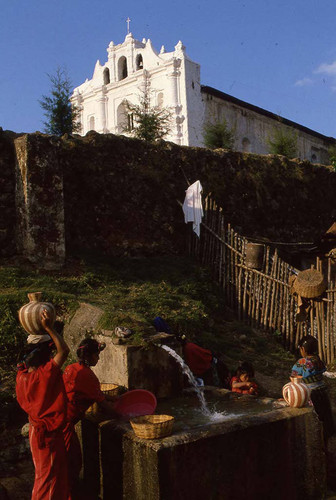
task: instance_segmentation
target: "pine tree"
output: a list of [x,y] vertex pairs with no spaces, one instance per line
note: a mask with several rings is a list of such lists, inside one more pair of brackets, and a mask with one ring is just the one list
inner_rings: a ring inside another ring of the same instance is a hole
[[148,77],[146,77],[144,88],[140,96],[138,105],[125,101],[124,102],[127,112],[127,124],[124,128],[124,131],[137,138],[147,141],[154,142],[162,139],[168,135],[170,131],[171,112],[167,107],[151,106],[151,101],[152,93],[150,87],[150,82]]
[[336,145],[331,145],[328,150],[329,158],[330,163],[334,168],[336,171]]
[[234,145],[234,129],[229,129],[225,118],[223,118],[222,121],[214,124],[208,124],[204,126],[203,140],[206,147],[212,149],[216,149],[221,148],[225,149],[232,150]]
[[77,120],[78,116],[78,111],[76,107],[71,104],[70,99],[72,91],[72,84],[65,69],[58,67],[54,76],[48,74],[51,84],[51,89],[50,96],[43,95],[41,100],[38,101],[45,112],[44,114],[47,119],[44,123],[46,133],[61,136],[66,133],[71,134],[71,133],[80,131],[80,125]]
[[[274,127],[272,136],[267,139],[267,142],[269,146],[269,152],[272,154],[281,155],[285,156],[289,158],[295,158],[298,154],[298,149],[297,142],[298,138],[297,134],[281,125],[278,127]],[[281,123],[283,118],[278,117],[278,121]]]

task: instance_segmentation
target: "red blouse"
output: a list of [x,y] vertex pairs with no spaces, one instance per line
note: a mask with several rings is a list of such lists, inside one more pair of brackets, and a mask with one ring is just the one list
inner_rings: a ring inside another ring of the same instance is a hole
[[56,364],[54,360],[51,360],[44,365],[30,372],[26,368],[19,371],[16,378],[16,389],[17,401],[23,409],[29,416],[29,422],[37,428],[43,428],[48,431],[54,431],[64,426],[66,414],[66,395],[60,367]]
[[254,392],[258,392],[258,387],[256,383],[254,382],[248,381],[252,384],[251,385],[250,387],[247,386],[236,387],[232,387],[233,382],[241,382],[239,378],[235,376],[231,378],[231,388],[232,392],[235,392],[245,394],[249,394],[249,392],[250,388],[252,388],[256,391]]
[[95,402],[102,402],[106,397],[100,388],[100,383],[97,377],[92,370],[87,366],[79,363],[75,363],[66,367],[63,377],[68,403],[68,420],[75,423],[83,417],[86,410]]

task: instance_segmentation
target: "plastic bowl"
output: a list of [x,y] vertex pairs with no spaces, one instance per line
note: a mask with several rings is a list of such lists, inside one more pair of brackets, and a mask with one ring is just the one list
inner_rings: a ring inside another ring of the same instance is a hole
[[153,414],[155,410],[157,405],[157,401],[155,395],[149,391],[140,389],[138,389],[129,391],[118,398],[114,405],[114,409],[120,416],[132,418],[133,417],[145,415],[149,415]]

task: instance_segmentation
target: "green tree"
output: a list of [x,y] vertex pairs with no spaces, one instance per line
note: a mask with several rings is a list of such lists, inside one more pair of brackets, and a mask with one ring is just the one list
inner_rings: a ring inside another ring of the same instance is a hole
[[267,139],[267,141],[269,148],[269,152],[272,154],[281,155],[285,156],[289,158],[293,158],[297,156],[298,152],[297,141],[297,134],[281,126],[279,127],[275,127],[273,131],[273,135]]
[[80,125],[78,122],[78,111],[75,105],[71,105],[70,99],[72,92],[72,84],[65,69],[58,67],[54,75],[48,75],[51,83],[51,90],[49,96],[43,95],[41,100],[38,101],[45,112],[46,121],[44,123],[46,133],[61,136],[66,133],[70,134],[80,130]]
[[330,163],[334,168],[336,171],[336,144],[334,145],[329,147],[328,151],[329,155],[329,159]]
[[127,124],[124,128],[124,131],[135,137],[146,141],[153,142],[160,140],[167,136],[170,132],[171,112],[168,107],[151,106],[151,102],[152,92],[150,88],[150,82],[148,76],[145,80],[145,86],[139,98],[139,104],[133,104],[125,100],[124,103],[126,108],[127,120]]
[[234,129],[231,129],[230,130],[224,117],[222,121],[214,124],[207,124],[204,126],[203,137],[204,144],[207,148],[214,149],[222,148],[232,150],[234,145],[234,138],[235,134]]

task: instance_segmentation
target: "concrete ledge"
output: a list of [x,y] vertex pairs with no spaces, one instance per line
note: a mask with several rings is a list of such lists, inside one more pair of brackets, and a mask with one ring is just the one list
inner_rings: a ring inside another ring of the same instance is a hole
[[[114,383],[125,387],[128,389],[145,389],[154,393],[157,398],[163,398],[172,397],[180,394],[183,388],[183,376],[182,371],[174,359],[164,350],[157,346],[149,343],[147,346],[127,345],[116,345],[110,336],[102,335],[96,335],[97,340],[106,343],[106,349],[101,353],[99,362],[93,370],[101,382]],[[182,348],[179,344],[169,344],[181,355]]]
[[164,439],[146,440],[135,437],[128,422],[104,421],[92,421],[85,424],[87,436],[83,433],[84,453],[89,454],[89,459],[83,461],[86,465],[85,476],[89,487],[104,499],[127,500],[203,500],[207,499],[226,500],[276,500],[323,499],[326,491],[326,459],[324,450],[321,425],[312,409],[283,408],[256,415],[247,415],[224,422],[178,432]]

